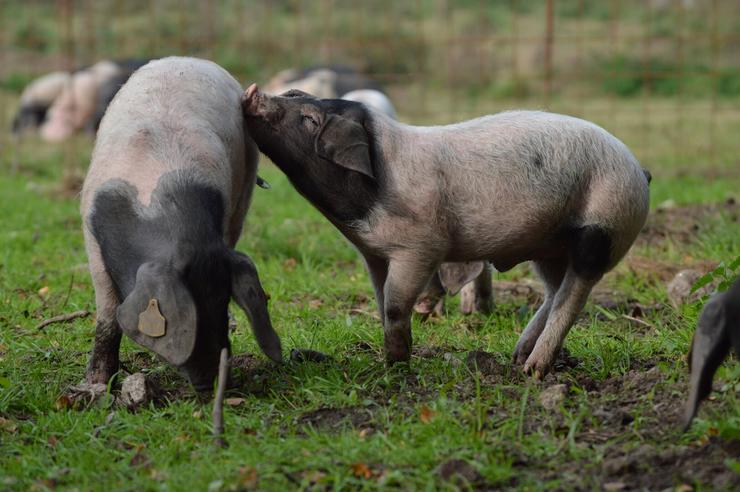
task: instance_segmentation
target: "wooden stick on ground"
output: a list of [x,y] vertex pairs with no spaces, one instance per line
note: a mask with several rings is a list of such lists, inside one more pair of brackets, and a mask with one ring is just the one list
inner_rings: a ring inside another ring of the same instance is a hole
[[226,443],[222,436],[224,430],[223,417],[223,407],[224,395],[229,372],[228,355],[228,348],[223,348],[220,354],[218,378],[216,393],[213,405],[213,435],[216,445],[220,447],[226,447]]
[[90,312],[85,310],[81,310],[75,312],[56,316],[45,320],[36,326],[37,331],[38,330],[42,329],[51,324],[70,321],[74,319],[89,316]]

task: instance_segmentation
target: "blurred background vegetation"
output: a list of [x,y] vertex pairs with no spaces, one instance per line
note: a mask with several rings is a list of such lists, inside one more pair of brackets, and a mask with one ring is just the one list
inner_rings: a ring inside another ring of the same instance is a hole
[[50,70],[71,69],[104,59],[147,58],[178,54],[214,59],[242,82],[264,82],[281,69],[322,64],[346,64],[366,72],[382,83],[399,110],[400,119],[415,123],[444,123],[511,108],[544,108],[594,120],[624,140],[648,167],[674,172],[690,172],[698,162],[724,173],[738,170],[736,138],[740,125],[740,17],[736,0],[454,0],[372,1],[330,0],[307,2],[295,0],[157,0],[4,0],[0,5],[0,121],[9,121],[16,106],[14,98],[31,79]]

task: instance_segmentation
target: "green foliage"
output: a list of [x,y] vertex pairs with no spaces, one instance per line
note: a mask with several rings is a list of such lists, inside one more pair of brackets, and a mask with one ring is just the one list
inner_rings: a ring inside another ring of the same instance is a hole
[[653,57],[646,61],[642,59],[625,55],[617,55],[610,58],[602,58],[595,61],[592,70],[594,76],[602,78],[602,88],[605,92],[626,97],[638,95],[646,91],[653,95],[668,96],[684,95],[695,96],[711,94],[716,91],[717,96],[740,96],[740,69],[725,68],[715,76],[710,68],[701,64],[693,63],[681,65],[667,57],[663,58]]

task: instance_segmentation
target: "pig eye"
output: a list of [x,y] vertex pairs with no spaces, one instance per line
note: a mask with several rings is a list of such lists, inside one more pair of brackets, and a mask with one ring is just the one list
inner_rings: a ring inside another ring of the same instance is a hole
[[306,114],[302,114],[302,122],[305,127],[309,130],[314,130],[318,129],[319,125],[319,124],[318,120],[314,117],[310,115]]

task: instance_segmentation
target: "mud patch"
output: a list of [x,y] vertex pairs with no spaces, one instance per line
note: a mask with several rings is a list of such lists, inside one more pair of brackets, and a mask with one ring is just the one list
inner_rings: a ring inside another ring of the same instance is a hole
[[701,233],[710,228],[711,220],[723,214],[727,214],[731,222],[737,222],[739,209],[737,201],[731,198],[722,203],[706,204],[696,204],[684,206],[673,206],[669,204],[660,207],[654,212],[650,213],[646,224],[636,240],[636,244],[642,246],[659,246],[668,241],[679,243],[693,243]]
[[374,429],[372,406],[368,407],[362,407],[357,406],[340,408],[330,407],[323,407],[313,411],[305,413],[298,417],[295,423],[299,433],[305,433],[304,428],[309,427],[317,431],[332,432],[336,433],[349,428],[367,428]]
[[707,485],[711,484],[713,490],[736,490],[740,485],[740,475],[729,470],[724,463],[728,458],[736,458],[740,452],[740,443],[712,439],[706,445],[688,446],[669,446],[644,444],[637,447],[615,449],[608,453],[601,466],[602,480],[607,483],[620,483],[624,485],[619,490],[660,490],[698,482]]

